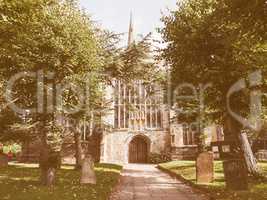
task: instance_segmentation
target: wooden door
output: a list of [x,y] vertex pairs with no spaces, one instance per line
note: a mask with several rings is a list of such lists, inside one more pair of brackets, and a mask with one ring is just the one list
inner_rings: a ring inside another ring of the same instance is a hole
[[130,144],[129,149],[129,163],[147,163],[148,151],[148,147],[147,143],[144,138],[138,137],[134,139],[133,140]]

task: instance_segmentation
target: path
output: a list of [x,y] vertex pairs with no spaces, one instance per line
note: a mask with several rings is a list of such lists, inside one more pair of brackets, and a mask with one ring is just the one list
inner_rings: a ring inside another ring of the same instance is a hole
[[190,187],[186,185],[179,181],[172,178],[168,175],[155,168],[155,166],[151,165],[128,165],[124,167],[120,183],[117,188],[116,192],[112,195],[111,200],[206,200],[203,195],[198,194],[194,193]]

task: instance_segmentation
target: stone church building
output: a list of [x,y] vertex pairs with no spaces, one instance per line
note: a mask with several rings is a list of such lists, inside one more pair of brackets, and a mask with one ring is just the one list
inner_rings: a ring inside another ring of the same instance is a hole
[[[164,151],[170,146],[169,123],[169,114],[167,108],[163,102],[163,93],[160,88],[154,85],[145,86],[141,80],[136,80],[129,84],[124,83],[119,80],[114,80],[114,87],[108,87],[106,90],[106,97],[107,101],[111,101],[112,103],[110,111],[103,119],[103,123],[109,126],[109,130],[104,130],[101,143],[101,162],[114,163],[144,163],[148,162],[148,157],[151,152],[156,153],[160,153]],[[128,40],[128,47],[134,42],[132,19],[130,21]],[[152,96],[148,94],[153,94]]]
[[[169,105],[164,104],[164,92],[159,86],[155,85],[145,86],[141,80],[136,80],[130,85],[118,80],[114,80],[115,87],[108,87],[106,90],[106,99],[112,102],[111,110],[103,119],[103,124],[108,124],[110,128],[103,132],[100,151],[100,161],[107,163],[117,163],[121,164],[130,163],[145,163],[149,162],[149,156],[151,153],[156,154],[167,152],[171,154],[173,159],[194,159],[197,152],[197,147],[194,133],[188,130],[176,121],[171,120]],[[208,133],[207,140],[208,145],[213,141],[223,140],[218,136],[217,138],[218,131],[215,127],[209,127],[206,132]],[[133,29],[132,20],[131,20],[129,29],[128,42],[128,47],[133,41]]]
[[[147,87],[142,84],[142,81],[135,81],[129,86],[120,81],[116,80],[115,87],[107,87],[106,98],[112,102],[112,107],[107,115],[103,119],[103,124],[108,124],[110,127],[103,132],[100,148],[100,161],[106,163],[126,164],[129,163],[149,163],[149,154],[156,154],[169,153],[173,159],[179,160],[186,159],[195,159],[197,154],[196,135],[186,124],[182,124],[171,118],[171,111],[168,105],[164,104],[164,94],[160,87],[155,85]],[[206,145],[209,146],[215,142],[219,142],[224,140],[221,126],[212,125],[205,129],[206,141]],[[147,94],[153,93],[152,97]]]

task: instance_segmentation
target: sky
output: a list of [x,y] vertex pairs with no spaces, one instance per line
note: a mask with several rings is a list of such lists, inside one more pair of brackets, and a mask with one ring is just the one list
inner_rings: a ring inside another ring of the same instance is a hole
[[[127,33],[129,25],[130,13],[133,13],[134,34],[137,40],[140,34],[145,35],[151,32],[156,32],[155,28],[162,26],[160,19],[162,15],[161,13],[169,13],[168,9],[172,10],[175,8],[177,0],[80,0],[81,6],[92,16],[93,20],[102,26],[102,27],[117,33]],[[122,39],[126,40],[126,36]]]

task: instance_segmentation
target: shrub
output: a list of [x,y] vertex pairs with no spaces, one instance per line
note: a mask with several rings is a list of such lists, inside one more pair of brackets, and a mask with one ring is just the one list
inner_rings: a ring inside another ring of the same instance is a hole
[[151,153],[149,156],[149,162],[153,164],[158,164],[168,162],[172,160],[171,158],[171,154],[166,152],[161,152],[163,153]]

